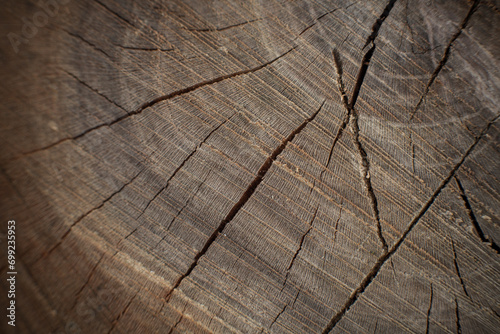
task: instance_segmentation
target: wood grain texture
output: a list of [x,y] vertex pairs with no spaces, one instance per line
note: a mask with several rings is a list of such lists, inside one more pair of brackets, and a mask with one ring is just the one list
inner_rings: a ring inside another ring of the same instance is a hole
[[[500,167],[499,128],[500,82],[500,6],[493,0],[428,1],[406,0],[339,1],[183,0],[92,0],[6,1],[1,12],[1,145],[0,166],[1,211],[0,302],[7,306],[6,221],[17,220],[17,319],[15,329],[2,320],[2,333],[494,333],[500,329]],[[47,18],[27,37],[26,22],[42,16]],[[23,42],[13,46],[9,33],[23,37]]]

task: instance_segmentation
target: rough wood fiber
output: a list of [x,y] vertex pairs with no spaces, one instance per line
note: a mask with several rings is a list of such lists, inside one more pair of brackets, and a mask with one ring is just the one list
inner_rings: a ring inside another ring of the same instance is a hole
[[22,34],[24,20],[42,11],[41,2],[8,0],[3,2],[0,50],[2,81],[0,181],[2,222],[1,303],[6,305],[6,221],[17,221],[17,325],[14,330],[2,320],[2,332],[37,333],[328,333],[496,333],[500,327],[500,204],[499,111],[500,99],[500,13],[496,1],[425,1],[409,0],[371,1],[235,1],[231,0],[137,1],[122,0],[56,1],[59,9],[15,52],[6,34]]

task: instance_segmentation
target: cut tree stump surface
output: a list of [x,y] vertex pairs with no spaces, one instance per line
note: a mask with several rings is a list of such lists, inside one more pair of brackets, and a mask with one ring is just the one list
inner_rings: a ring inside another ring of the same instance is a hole
[[53,0],[48,8],[42,2],[9,0],[2,2],[0,56],[2,62],[0,187],[1,191],[1,304],[7,308],[7,220],[16,220],[16,327],[9,326],[3,315],[2,333],[498,333],[500,326],[500,134],[498,121],[500,100],[500,8],[497,1],[383,1],[187,0],[157,1],[103,0],[85,1]]

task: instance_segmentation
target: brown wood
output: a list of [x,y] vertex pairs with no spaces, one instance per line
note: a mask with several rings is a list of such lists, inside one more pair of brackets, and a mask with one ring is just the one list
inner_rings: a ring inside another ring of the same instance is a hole
[[1,140],[1,309],[8,307],[7,221],[16,220],[16,328],[2,313],[1,333],[496,333],[500,327],[500,160],[499,156],[500,54],[500,13],[495,0],[425,1],[185,0],[151,1],[109,0],[80,1],[60,0],[6,0],[1,11]]

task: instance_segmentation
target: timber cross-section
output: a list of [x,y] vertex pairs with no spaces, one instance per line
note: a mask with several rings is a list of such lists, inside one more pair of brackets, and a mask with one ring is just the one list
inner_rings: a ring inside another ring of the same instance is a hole
[[[2,321],[1,333],[123,333],[146,332],[179,333],[461,333],[474,332],[495,333],[500,326],[499,316],[500,158],[498,153],[500,89],[498,31],[500,16],[496,2],[489,0],[431,1],[393,0],[353,1],[130,1],[126,0],[58,1],[7,0],[1,14],[3,39],[0,46],[4,77],[2,88],[0,183],[3,221],[16,220],[16,329]],[[9,272],[5,246],[0,261],[1,273]],[[7,306],[7,285],[4,281],[0,300]],[[7,224],[0,232],[7,236]]]

